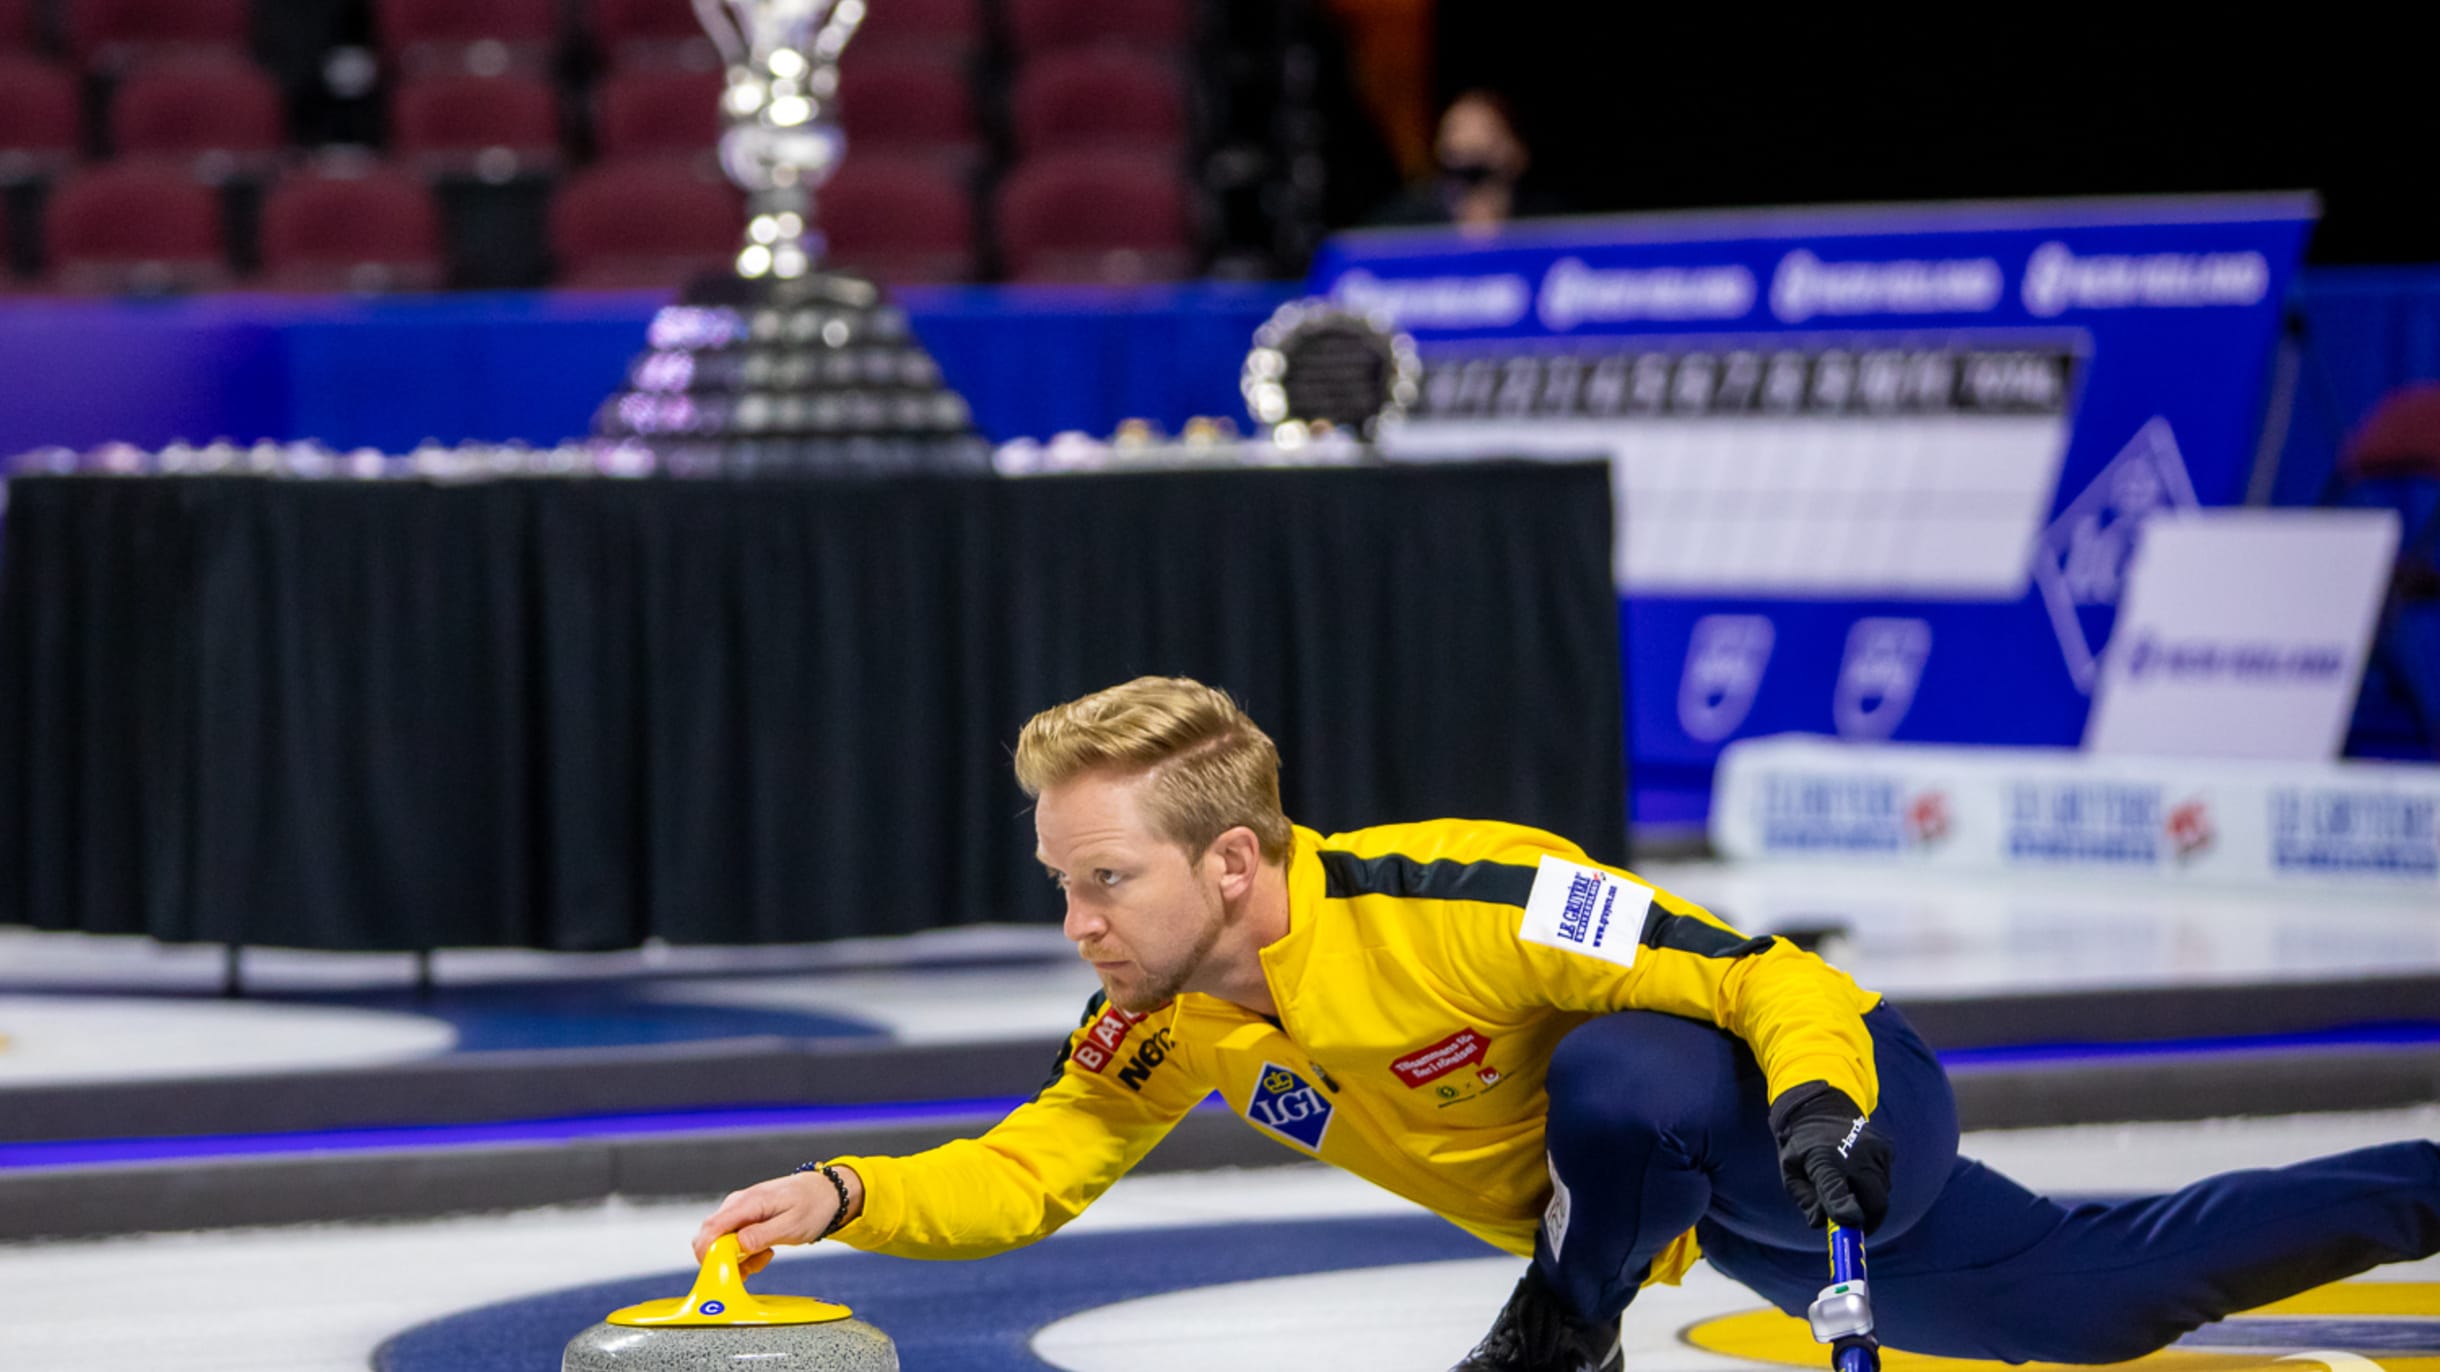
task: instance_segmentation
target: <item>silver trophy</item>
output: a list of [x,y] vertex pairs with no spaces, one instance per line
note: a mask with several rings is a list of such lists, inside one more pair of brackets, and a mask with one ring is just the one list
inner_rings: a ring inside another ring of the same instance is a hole
[[694,0],[695,10],[727,64],[727,82],[723,100],[726,128],[719,147],[725,173],[747,193],[749,216],[745,240],[736,260],[737,275],[748,280],[797,281],[812,272],[821,254],[822,238],[814,224],[814,195],[837,169],[845,150],[845,136],[835,117],[839,57],[867,12],[866,0]]

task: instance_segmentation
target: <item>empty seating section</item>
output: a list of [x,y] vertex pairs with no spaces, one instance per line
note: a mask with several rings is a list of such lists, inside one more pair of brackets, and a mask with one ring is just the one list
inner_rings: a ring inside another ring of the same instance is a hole
[[1124,282],[1174,279],[1191,273],[1194,243],[1186,187],[1173,165],[1161,155],[1127,151],[1073,151],[1047,153],[1025,159],[1010,174],[999,191],[998,214],[1003,250],[1010,279],[1033,282]]
[[78,84],[68,68],[26,53],[0,52],[0,185],[61,170],[76,160],[82,144]]
[[[986,45],[988,26],[979,0],[898,0],[894,3],[871,4],[850,49],[872,51],[914,49],[942,54],[960,60],[973,59]],[[1111,3],[1110,9],[1123,8],[1121,3]]]
[[596,165],[573,174],[550,207],[549,246],[562,285],[598,288],[633,288],[667,284],[727,265],[737,251],[744,222],[742,198],[732,186],[688,162],[638,158]]
[[91,168],[71,174],[54,191],[46,211],[46,237],[51,256],[50,282],[57,289],[79,292],[140,293],[204,289],[226,285],[230,280],[220,198],[210,189],[175,167],[138,161]]
[[488,181],[504,181],[520,173],[549,170],[559,163],[562,141],[557,90],[541,77],[520,73],[482,74],[464,71],[433,71],[410,76],[398,83],[392,114],[393,153],[434,176],[473,175]]
[[972,172],[985,154],[964,60],[919,48],[901,47],[867,52],[852,46],[842,63],[839,113],[851,150],[849,166],[869,153],[928,157],[949,171]]
[[[667,287],[735,259],[743,199],[716,170],[725,72],[690,0],[325,0],[308,26],[270,0],[0,0],[0,290],[143,292],[226,289],[373,291],[475,286]],[[874,0],[844,58],[838,107],[850,155],[816,203],[831,262],[893,282],[1161,280],[1195,273],[1210,257],[1208,192],[1196,180],[1216,123],[1197,42],[1207,0]]]
[[827,238],[830,259],[845,268],[862,271],[886,282],[954,283],[972,280],[975,274],[976,242],[971,199],[960,179],[927,157],[853,156],[817,198],[817,218]]
[[156,58],[134,68],[117,83],[109,113],[111,143],[120,155],[194,159],[206,178],[269,170],[288,141],[281,93],[268,75],[240,56],[217,54]]
[[119,69],[141,57],[181,51],[210,50],[243,54],[251,41],[251,8],[249,0],[65,0],[65,35],[70,56],[84,68]]
[[587,18],[591,37],[610,66],[617,69],[662,67],[716,69],[718,57],[689,0],[588,0]]
[[447,284],[440,214],[433,192],[421,181],[391,169],[370,168],[356,171],[300,171],[285,178],[267,195],[262,212],[262,272],[257,284],[268,290],[303,292],[430,290]]
[[612,71],[603,78],[598,89],[595,134],[598,149],[605,158],[645,154],[690,154],[709,157],[717,145],[722,123],[718,104],[725,82],[720,70],[656,66]]
[[511,70],[545,72],[561,40],[559,0],[374,0],[377,30],[384,53],[406,70],[456,69],[494,75]]
[[1014,90],[1013,119],[1018,147],[1024,155],[1093,148],[1124,148],[1165,153],[1183,160],[1187,133],[1184,78],[1173,60],[1116,47],[1055,52],[1029,61]]
[[1194,41],[1194,10],[1188,0],[1008,0],[1012,45],[1026,60],[1058,50],[1088,46],[1126,46],[1163,54],[1182,54]]

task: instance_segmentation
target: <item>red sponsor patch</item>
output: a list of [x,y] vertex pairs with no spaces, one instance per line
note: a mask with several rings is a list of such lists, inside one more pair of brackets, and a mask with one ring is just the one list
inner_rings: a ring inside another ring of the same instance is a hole
[[1116,1049],[1133,1027],[1142,1022],[1144,1016],[1132,1014],[1112,1006],[1106,1008],[1091,1024],[1071,1052],[1071,1060],[1088,1072],[1099,1072],[1107,1065]]
[[1393,1061],[1390,1068],[1408,1087],[1419,1087],[1455,1070],[1483,1061],[1491,1040],[1470,1028],[1459,1031],[1435,1043]]

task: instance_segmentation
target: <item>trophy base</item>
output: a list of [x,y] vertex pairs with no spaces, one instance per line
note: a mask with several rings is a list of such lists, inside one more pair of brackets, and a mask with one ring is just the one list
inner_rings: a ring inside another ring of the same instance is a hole
[[905,317],[872,280],[850,273],[823,270],[794,278],[745,278],[718,272],[689,282],[679,304],[656,316],[648,347],[597,416],[596,433],[607,440],[639,441],[657,456],[660,471],[672,476],[901,475],[989,472],[989,451],[964,400],[949,388]]
[[684,305],[741,308],[776,308],[821,307],[869,310],[881,305],[884,293],[874,281],[852,273],[824,270],[793,278],[744,278],[731,273],[709,273],[690,281],[680,295]]

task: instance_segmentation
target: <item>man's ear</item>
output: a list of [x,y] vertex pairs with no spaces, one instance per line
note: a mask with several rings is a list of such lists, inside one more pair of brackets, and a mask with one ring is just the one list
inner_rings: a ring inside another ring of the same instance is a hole
[[1262,862],[1259,838],[1248,826],[1237,826],[1226,830],[1214,839],[1206,855],[1206,861],[1214,866],[1224,897],[1238,898],[1251,889]]

